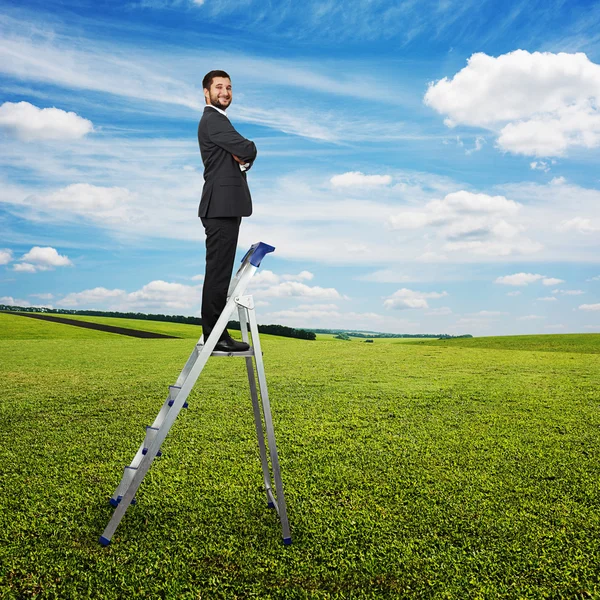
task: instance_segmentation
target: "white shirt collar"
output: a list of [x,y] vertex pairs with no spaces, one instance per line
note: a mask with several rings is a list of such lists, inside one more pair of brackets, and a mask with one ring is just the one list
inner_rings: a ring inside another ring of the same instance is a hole
[[206,106],[210,107],[216,110],[220,113],[227,117],[228,118],[226,113],[225,110],[223,110],[211,104],[207,104]]

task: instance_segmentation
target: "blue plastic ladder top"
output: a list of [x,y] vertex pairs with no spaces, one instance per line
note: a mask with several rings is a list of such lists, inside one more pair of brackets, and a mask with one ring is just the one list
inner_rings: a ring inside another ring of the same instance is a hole
[[242,263],[248,259],[251,264],[256,267],[259,267],[262,260],[265,256],[267,254],[274,251],[276,247],[274,247],[262,242],[258,242],[253,244],[243,258]]

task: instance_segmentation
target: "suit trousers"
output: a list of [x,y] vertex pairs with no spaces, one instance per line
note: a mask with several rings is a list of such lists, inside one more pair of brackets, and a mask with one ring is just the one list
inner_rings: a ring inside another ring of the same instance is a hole
[[204,342],[208,338],[226,304],[228,290],[232,274],[237,246],[241,217],[221,217],[217,218],[201,218],[206,234],[206,265],[202,296],[202,304],[201,313]]

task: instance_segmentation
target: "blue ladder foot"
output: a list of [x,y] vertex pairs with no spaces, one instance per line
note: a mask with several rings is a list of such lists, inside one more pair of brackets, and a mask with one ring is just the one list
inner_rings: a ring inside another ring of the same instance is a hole
[[[145,455],[146,455],[148,451],[148,449],[146,446],[144,449],[143,447],[142,454]],[[161,457],[162,455],[162,451],[159,450],[156,455],[156,457]]]
[[291,537],[286,537],[288,538],[283,538],[283,541],[284,545],[288,546],[292,544],[292,541]]
[[[122,499],[123,495],[122,497],[121,495],[117,497],[117,499],[112,498],[108,501],[112,506],[116,508],[120,503]],[[137,502],[137,500],[135,496],[130,503],[131,505],[135,505]]]
[[275,508],[275,504],[271,501],[269,501],[267,505],[268,508]]
[[103,536],[102,535],[99,539],[100,544],[104,546],[108,546],[110,543],[110,539],[108,539]]

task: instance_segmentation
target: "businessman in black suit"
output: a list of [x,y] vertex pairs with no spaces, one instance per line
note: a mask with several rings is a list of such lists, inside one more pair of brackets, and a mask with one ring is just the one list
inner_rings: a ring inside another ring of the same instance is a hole
[[[211,71],[203,78],[203,88],[206,104],[198,128],[198,138],[204,169],[204,185],[198,215],[201,219],[206,232],[206,267],[203,289],[201,314],[204,340],[205,344],[225,305],[236,252],[239,229],[242,217],[250,216],[252,212],[252,203],[246,175],[257,155],[256,145],[238,133],[231,124],[225,112],[232,102],[232,90],[230,76],[225,71]],[[214,350],[233,352],[243,351],[249,348],[248,344],[234,340],[225,329]]]

